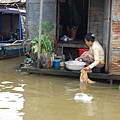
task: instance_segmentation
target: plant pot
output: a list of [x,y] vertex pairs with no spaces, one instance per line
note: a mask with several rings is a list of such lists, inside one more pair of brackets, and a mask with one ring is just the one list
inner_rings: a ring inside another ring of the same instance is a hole
[[75,39],[77,34],[77,28],[70,28],[72,29],[68,29],[68,36],[71,38]]

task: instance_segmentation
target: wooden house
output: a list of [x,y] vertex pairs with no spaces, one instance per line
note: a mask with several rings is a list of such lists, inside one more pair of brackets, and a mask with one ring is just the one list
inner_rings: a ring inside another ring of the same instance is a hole
[[[105,72],[109,74],[116,75],[120,75],[120,23],[120,1],[118,0],[44,0],[43,3],[43,21],[46,20],[53,22],[55,27],[54,33],[57,38],[58,42],[58,47],[61,48],[61,52],[65,54],[65,51],[69,51],[72,55],[74,49],[74,54],[77,54],[74,57],[78,56],[78,49],[80,48],[84,48],[88,47],[84,44],[84,36],[87,32],[91,32],[95,34],[96,36],[96,40],[100,42],[104,47],[105,48],[106,60]],[[30,38],[35,34],[36,27],[39,23],[39,18],[40,0],[28,0],[30,1],[26,1],[27,9],[27,37]],[[77,32],[75,38],[74,36],[74,40],[65,42],[66,41],[61,41],[60,38],[64,35],[65,35],[69,36],[68,31],[71,28],[77,28]]]

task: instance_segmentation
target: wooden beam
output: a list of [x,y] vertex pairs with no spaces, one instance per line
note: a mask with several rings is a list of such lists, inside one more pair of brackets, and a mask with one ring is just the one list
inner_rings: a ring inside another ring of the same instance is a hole
[[43,6],[43,0],[40,0],[40,9],[39,14],[40,12],[39,19],[39,35],[38,48],[38,60],[37,63],[38,61],[37,66],[39,68],[40,61],[41,47],[41,38],[42,24],[42,20]]

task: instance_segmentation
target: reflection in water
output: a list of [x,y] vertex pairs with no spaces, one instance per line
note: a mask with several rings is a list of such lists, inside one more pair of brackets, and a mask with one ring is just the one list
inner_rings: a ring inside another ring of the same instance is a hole
[[[19,87],[12,87],[14,86],[10,84],[13,84],[13,82],[7,81],[2,81],[0,87],[1,91],[0,92],[0,120],[23,120],[23,116],[24,114],[23,112],[19,112],[24,108],[24,101],[25,101],[23,97],[23,94],[16,92],[17,91],[22,91],[22,92],[24,91],[23,86],[25,86],[20,84]],[[10,91],[13,90],[12,92],[7,92],[5,91]]]
[[[89,116],[93,116],[97,113],[95,111],[97,110],[97,106],[96,102],[92,100],[92,101],[85,105],[88,105],[86,106],[87,110],[86,115]],[[80,83],[80,91],[83,93],[88,93],[88,89],[87,91],[88,87],[87,89],[88,85],[89,84],[84,83]],[[93,98],[94,100],[94,97]]]
[[89,84],[83,83],[81,81],[80,86],[81,87],[79,87],[81,92],[83,93],[87,93],[87,85]]
[[92,101],[91,104],[87,104],[87,116],[95,116],[93,115],[98,114],[96,113],[97,109],[97,105],[95,101]]

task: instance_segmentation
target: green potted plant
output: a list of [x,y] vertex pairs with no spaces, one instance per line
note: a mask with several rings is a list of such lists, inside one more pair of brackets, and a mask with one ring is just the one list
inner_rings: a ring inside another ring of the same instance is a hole
[[[45,64],[49,62],[50,60],[50,58],[55,51],[54,50],[54,42],[52,38],[53,34],[54,26],[52,23],[52,22],[47,21],[43,21],[42,24],[41,39],[41,49],[40,54],[41,58],[40,58],[43,65],[43,63]],[[35,35],[34,39],[31,41],[32,45],[32,51],[34,58],[37,58],[38,48],[39,34],[39,29],[37,25],[36,37]]]
[[[45,21],[41,23],[43,24],[42,25],[41,40],[41,49],[40,53],[48,53],[52,54],[54,51],[54,42],[51,37],[53,35],[53,31],[54,27],[52,23],[53,22]],[[37,27],[36,35],[32,41],[31,41],[33,45],[32,47],[32,51],[35,53],[39,52],[38,51],[38,47],[39,33],[39,28]]]

